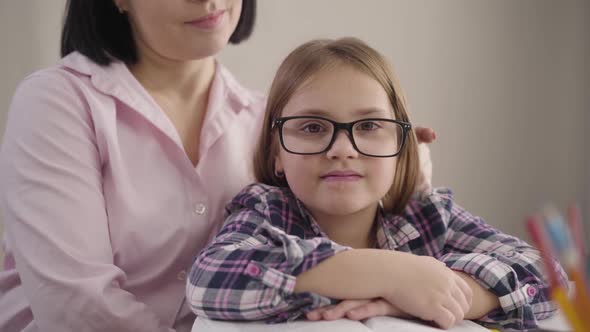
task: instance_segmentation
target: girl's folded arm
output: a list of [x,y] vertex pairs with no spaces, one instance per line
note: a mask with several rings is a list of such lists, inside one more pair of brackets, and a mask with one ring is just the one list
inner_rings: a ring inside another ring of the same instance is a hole
[[214,319],[231,320],[265,320],[282,321],[295,319],[303,313],[313,308],[332,303],[332,299],[311,293],[295,293],[296,275],[315,266],[327,258],[347,249],[325,238],[318,237],[309,239],[304,239],[288,234],[280,228],[274,226],[260,212],[253,209],[243,208],[232,213],[227,219],[223,228],[211,245],[203,250],[193,264],[187,286],[187,298],[193,311],[198,315]]
[[[442,260],[451,268],[469,274],[485,288],[494,294],[498,296],[501,308],[494,310],[479,320],[483,323],[488,323],[505,327],[519,329],[535,327],[537,319],[542,319],[551,315],[556,309],[555,305],[549,300],[549,286],[545,276],[539,251],[518,238],[502,233],[487,224],[480,218],[473,216],[449,199],[445,208],[448,212],[448,228]],[[557,262],[552,268],[556,269],[563,284],[567,286],[567,275]]]
[[280,228],[274,226],[257,211],[243,209],[230,215],[219,235],[209,247],[203,250],[194,262],[187,286],[187,298],[193,311],[198,315],[214,319],[229,320],[264,320],[275,322],[293,320],[318,307],[335,303],[337,299],[365,299],[383,296],[383,291],[389,287],[393,267],[392,260],[397,253],[375,249],[352,249],[341,246],[326,238],[318,237],[306,239],[287,234]]

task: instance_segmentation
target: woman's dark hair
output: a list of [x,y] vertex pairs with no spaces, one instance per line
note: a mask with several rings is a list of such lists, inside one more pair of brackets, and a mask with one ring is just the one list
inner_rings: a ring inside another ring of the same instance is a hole
[[[74,51],[78,51],[100,65],[109,65],[114,57],[128,64],[137,63],[138,55],[131,28],[127,15],[121,14],[112,0],[67,0],[61,39],[61,56],[63,57]],[[236,28],[228,41],[233,44],[237,44],[247,39],[251,34],[255,23],[256,5],[256,0],[243,0],[242,11]]]

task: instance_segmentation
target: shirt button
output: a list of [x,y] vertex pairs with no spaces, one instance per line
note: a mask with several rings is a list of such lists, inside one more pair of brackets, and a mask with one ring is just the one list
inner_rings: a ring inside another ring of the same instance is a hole
[[537,293],[537,289],[533,286],[529,286],[527,289],[527,294],[529,297],[530,298],[534,298]]
[[194,213],[195,213],[199,215],[203,215],[206,211],[206,206],[204,204],[200,203],[199,203],[195,205],[194,209]]
[[185,281],[187,276],[187,272],[184,270],[180,271],[177,275],[177,279],[181,281]]
[[247,266],[246,270],[246,274],[253,277],[257,277],[260,273],[260,270],[258,266],[250,264],[250,265]]

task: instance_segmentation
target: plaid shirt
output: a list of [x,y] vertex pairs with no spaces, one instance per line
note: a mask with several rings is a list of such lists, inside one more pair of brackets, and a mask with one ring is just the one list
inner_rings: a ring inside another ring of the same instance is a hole
[[[211,244],[200,253],[193,265],[187,285],[187,299],[192,309],[197,315],[213,319],[230,320],[264,320],[275,323],[293,320],[318,307],[340,302],[314,293],[294,293],[296,276],[341,251],[351,249],[333,242],[322,231],[303,205],[288,188],[280,188],[259,184],[254,184],[247,187],[226,206],[227,219],[220,232]],[[539,252],[523,241],[494,229],[453,202],[450,189],[437,189],[411,201],[402,215],[385,214],[381,210],[377,216],[377,244],[379,248],[435,257],[454,270],[462,271],[472,276],[499,298],[501,307],[477,321],[483,325],[519,329],[535,328],[538,319],[547,318],[557,309],[549,299],[549,289],[543,273]],[[557,263],[555,267],[565,285],[568,277]]]

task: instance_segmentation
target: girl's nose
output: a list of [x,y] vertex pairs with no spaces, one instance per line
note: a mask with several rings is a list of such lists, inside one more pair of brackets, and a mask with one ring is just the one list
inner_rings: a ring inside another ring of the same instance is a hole
[[352,142],[352,138],[343,130],[336,133],[336,137],[332,145],[326,154],[329,159],[344,158],[358,158],[359,154],[354,147]]

